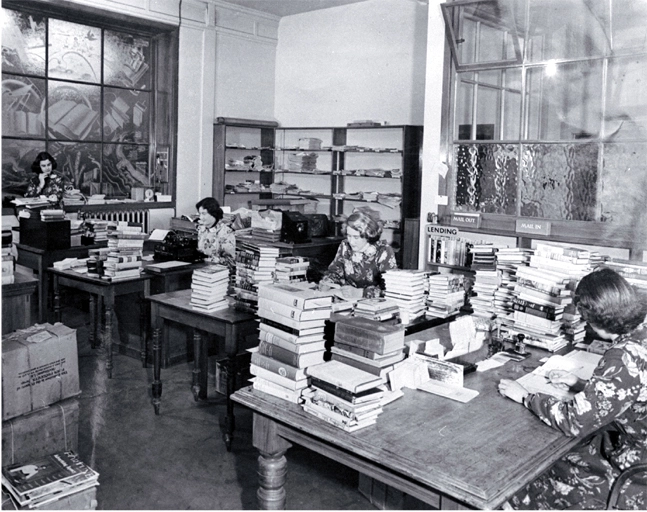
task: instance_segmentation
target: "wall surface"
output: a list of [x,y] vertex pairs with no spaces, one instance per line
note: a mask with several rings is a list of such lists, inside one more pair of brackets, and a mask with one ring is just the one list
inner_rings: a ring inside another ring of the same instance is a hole
[[364,2],[285,17],[280,20],[276,64],[275,116],[283,126],[345,126],[349,121],[370,119],[391,124],[423,124],[427,20],[427,6],[414,0],[369,0]]

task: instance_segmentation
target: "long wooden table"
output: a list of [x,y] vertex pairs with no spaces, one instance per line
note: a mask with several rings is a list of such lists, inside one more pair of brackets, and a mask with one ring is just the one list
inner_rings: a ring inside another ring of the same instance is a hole
[[249,313],[230,308],[208,313],[194,309],[190,304],[191,289],[153,295],[148,298],[151,305],[151,324],[153,335],[153,348],[154,380],[152,384],[152,399],[155,413],[159,414],[162,392],[161,369],[163,345],[168,346],[168,328],[163,328],[166,322],[173,322],[193,328],[194,338],[194,364],[192,389],[195,400],[207,399],[207,349],[207,345],[204,341],[203,332],[214,334],[223,342],[223,350],[227,358],[227,408],[225,441],[228,450],[230,450],[235,426],[235,421],[231,396],[234,390],[237,367],[236,355],[242,351],[258,344],[257,332],[258,328],[257,318]]
[[491,509],[497,508],[519,489],[537,477],[578,442],[543,424],[529,410],[497,393],[497,384],[502,377],[517,378],[539,364],[536,360],[547,352],[537,351],[540,355],[533,355],[535,362],[509,363],[500,368],[468,374],[465,379],[465,387],[479,390],[479,396],[465,404],[417,390],[406,390],[403,397],[385,406],[374,425],[349,434],[307,413],[299,406],[247,387],[234,393],[232,399],[254,411],[253,444],[260,451],[258,500],[261,509],[285,509],[287,462],[285,453],[293,443],[304,446],[396,488],[440,509],[470,508]]
[[[61,321],[62,314],[60,304],[60,287],[66,287],[82,291],[90,294],[89,302],[91,323],[89,338],[92,347],[96,348],[96,340],[101,337],[103,341],[102,345],[105,349],[108,378],[112,378],[112,318],[116,297],[135,293],[139,294],[140,308],[140,355],[143,365],[146,366],[146,331],[147,323],[144,299],[150,294],[150,282],[152,275],[143,273],[138,277],[114,281],[109,281],[71,270],[59,270],[51,268],[49,272],[53,275],[54,287],[54,308],[56,320]],[[104,312],[104,322],[97,322],[97,317],[101,317],[102,308]],[[102,327],[98,333],[98,327]]]

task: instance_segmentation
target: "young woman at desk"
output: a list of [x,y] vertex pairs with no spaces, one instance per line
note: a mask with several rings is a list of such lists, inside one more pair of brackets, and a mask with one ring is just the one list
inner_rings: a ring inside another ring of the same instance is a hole
[[324,274],[319,284],[319,289],[324,291],[336,287],[341,287],[342,294],[348,298],[367,298],[380,297],[383,286],[381,274],[386,271],[397,267],[393,249],[384,241],[379,239],[382,233],[382,225],[377,216],[377,212],[358,210],[351,214],[346,221],[345,228],[346,239],[341,242],[335,257]]
[[60,203],[63,198],[65,192],[65,188],[68,182],[65,178],[54,171],[57,169],[57,161],[47,152],[40,152],[36,157],[32,164],[31,169],[35,174],[29,182],[25,197],[36,197],[45,196],[51,202]]
[[[508,503],[512,508],[535,509],[605,509],[611,486],[621,471],[635,464],[647,463],[647,302],[624,278],[612,270],[606,268],[587,274],[578,285],[573,299],[583,318],[600,337],[612,341],[612,346],[605,353],[589,381],[582,381],[569,372],[554,369],[548,376],[552,384],[569,387],[577,393],[571,401],[562,401],[546,394],[532,394],[515,381],[502,379],[499,385],[499,393],[523,404],[547,424],[569,436],[577,436],[582,440],[574,449],[559,460],[539,478],[517,493]],[[647,490],[644,484],[631,486],[621,493],[619,508],[647,509]]]
[[196,204],[196,208],[198,212],[198,250],[207,256],[207,261],[227,266],[230,270],[234,268],[235,264],[235,236],[232,228],[221,221],[223,217],[223,212],[217,200],[212,197],[205,197]]

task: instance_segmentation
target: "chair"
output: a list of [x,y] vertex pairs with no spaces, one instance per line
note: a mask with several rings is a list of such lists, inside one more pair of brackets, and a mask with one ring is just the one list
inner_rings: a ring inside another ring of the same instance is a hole
[[635,475],[641,472],[645,472],[647,475],[647,463],[641,463],[632,466],[622,471],[612,486],[607,503],[607,510],[617,510],[617,505],[620,495],[620,491],[627,481]]

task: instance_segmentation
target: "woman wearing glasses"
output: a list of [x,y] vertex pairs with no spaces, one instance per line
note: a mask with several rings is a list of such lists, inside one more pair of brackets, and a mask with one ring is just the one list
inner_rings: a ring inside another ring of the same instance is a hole
[[[523,404],[545,423],[569,436],[578,436],[582,441],[536,480],[513,496],[509,503],[512,508],[529,509],[605,509],[611,486],[622,470],[639,463],[647,463],[647,324],[645,320],[647,305],[645,298],[622,277],[611,269],[605,268],[586,275],[578,284],[574,299],[582,316],[601,339],[611,340],[612,345],[604,354],[590,379],[582,382],[577,376],[562,370],[554,370],[547,375],[553,385],[569,388],[576,393],[572,400],[565,401],[540,393],[530,393],[516,381],[501,379],[498,391],[504,396]],[[619,509],[647,509],[647,482],[635,478],[631,487],[621,490]]]
[[346,238],[339,246],[336,256],[323,276],[319,284],[319,289],[324,290],[337,287],[341,287],[343,295],[348,298],[372,298],[380,296],[384,287],[382,273],[397,267],[393,249],[384,241],[379,239],[382,233],[382,224],[378,217],[377,212],[372,211],[358,210],[351,214],[346,221],[344,226]]

